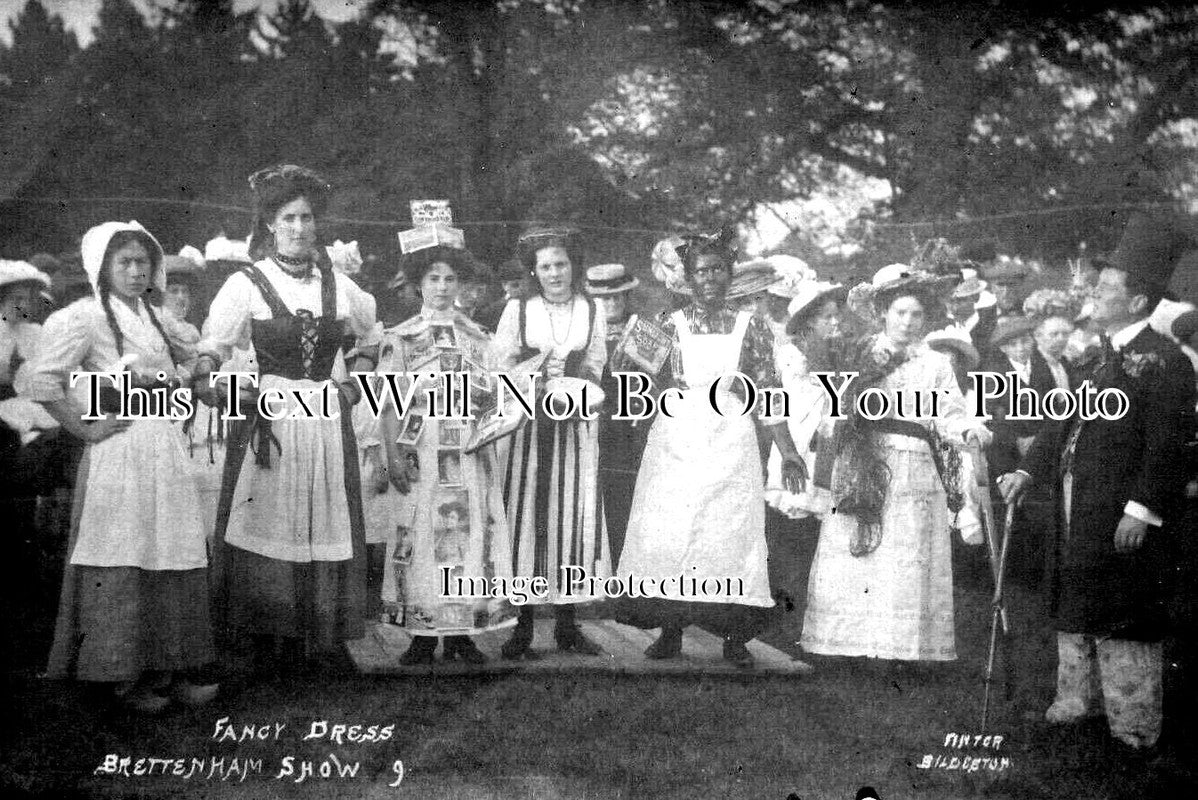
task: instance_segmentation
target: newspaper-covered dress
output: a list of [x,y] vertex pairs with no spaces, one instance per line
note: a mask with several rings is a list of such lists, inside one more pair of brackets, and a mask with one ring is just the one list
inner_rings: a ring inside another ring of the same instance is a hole
[[[445,581],[482,579],[489,590],[494,579],[511,577],[510,537],[502,497],[502,468],[493,445],[469,454],[464,451],[474,431],[475,420],[435,419],[429,412],[462,411],[447,407],[446,377],[468,372],[477,388],[489,377],[489,334],[459,311],[438,312],[425,307],[420,314],[382,332],[378,384],[386,372],[419,374],[412,402],[396,425],[400,457],[411,486],[405,496],[391,486],[381,493],[371,486],[366,500],[367,540],[387,543],[381,600],[394,622],[413,635],[471,635],[515,624],[515,613],[506,598],[477,593],[472,597],[444,596]],[[380,440],[385,426],[377,419],[362,428],[364,446]],[[394,404],[384,403],[379,412],[394,419]],[[409,387],[408,379],[395,381],[403,397]],[[450,378],[451,393],[458,397],[459,379]],[[438,409],[429,407],[430,389]],[[472,594],[451,590],[450,595]]]
[[[956,659],[950,526],[945,487],[925,439],[896,433],[870,433],[890,475],[881,512],[881,541],[871,553],[853,555],[850,543],[859,526],[856,516],[832,511],[824,520],[810,578],[801,646],[810,653],[904,660],[951,660]],[[909,358],[878,384],[887,393],[937,390],[940,394],[939,417],[914,424],[935,428],[945,440],[964,446],[964,432],[980,424],[968,414],[948,357],[919,344],[908,349]],[[839,459],[832,474],[834,495],[845,464]]]

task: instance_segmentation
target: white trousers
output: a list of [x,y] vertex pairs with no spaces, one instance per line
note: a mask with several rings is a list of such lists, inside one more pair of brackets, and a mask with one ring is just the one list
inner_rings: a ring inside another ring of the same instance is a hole
[[[1059,660],[1056,699],[1045,715],[1048,721],[1059,723],[1072,722],[1087,716],[1105,713],[1112,736],[1135,748],[1153,747],[1161,734],[1163,702],[1162,698],[1163,652],[1160,642],[1142,642],[1057,632]],[[1101,711],[1096,706],[1100,696],[1103,704]]]

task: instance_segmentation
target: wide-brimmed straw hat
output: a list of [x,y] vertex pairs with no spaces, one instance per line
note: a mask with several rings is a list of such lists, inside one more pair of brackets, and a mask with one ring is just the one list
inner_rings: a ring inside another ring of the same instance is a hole
[[43,272],[28,262],[20,261],[0,260],[0,288],[15,284],[27,283],[36,285],[43,290],[49,289],[51,285],[51,278]]
[[732,265],[732,278],[727,295],[727,299],[738,299],[748,297],[768,289],[782,280],[773,266],[766,259],[755,259],[750,261]]
[[[756,259],[733,265],[731,282],[726,296],[727,300],[743,299],[768,289],[781,279],[770,264],[764,259]],[[669,286],[671,291],[690,297],[693,293],[688,282]]]
[[967,330],[958,326],[951,326],[946,328],[929,333],[925,338],[925,344],[931,349],[943,352],[955,352],[961,356],[967,369],[972,369],[980,363],[980,354],[973,344]]
[[636,277],[629,274],[627,268],[622,264],[614,263],[591,266],[587,271],[586,278],[586,287],[587,293],[593,296],[599,296],[615,294],[628,291],[638,286],[640,282]]
[[819,280],[816,273],[806,262],[799,258],[788,254],[774,254],[763,259],[772,266],[780,279],[766,290],[772,295],[788,299],[796,297],[807,283]]
[[941,294],[958,280],[955,276],[930,273],[916,269],[906,264],[894,263],[877,270],[869,283],[854,288],[855,292],[862,301],[875,302],[878,297],[908,290],[934,294]]
[[987,283],[979,279],[977,270],[970,268],[961,268],[962,281],[954,289],[951,295],[952,299],[962,299],[980,296],[987,287]]
[[803,323],[828,301],[843,302],[848,295],[848,288],[840,284],[830,282],[810,281],[801,287],[788,306],[788,318],[785,331],[789,335],[795,335]]

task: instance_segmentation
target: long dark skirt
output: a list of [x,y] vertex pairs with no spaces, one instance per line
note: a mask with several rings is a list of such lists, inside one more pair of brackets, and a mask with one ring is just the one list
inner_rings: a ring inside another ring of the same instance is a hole
[[238,423],[230,430],[216,529],[216,543],[213,561],[213,594],[216,616],[216,630],[222,648],[231,649],[248,645],[252,637],[269,636],[301,640],[309,653],[332,650],[342,642],[364,637],[367,605],[365,528],[361,500],[357,453],[350,406],[341,398],[341,434],[344,486],[348,501],[352,557],[345,561],[290,562],[259,555],[225,543],[224,538],[234,491],[245,460],[251,429],[251,420]]
[[224,594],[227,606],[225,619],[229,635],[236,641],[246,642],[248,637],[265,635],[304,640],[312,651],[330,650],[344,641],[363,637],[365,628],[364,584],[361,591],[351,587],[346,577],[351,562],[317,562],[301,563],[278,560],[226,545],[223,550]]
[[149,670],[175,671],[197,668],[214,661],[215,655],[210,623],[207,569],[153,571],[132,567],[98,567],[70,565],[69,558],[78,537],[79,520],[89,460],[85,452],[80,465],[73,506],[71,532],[47,677],[109,682],[135,680]]

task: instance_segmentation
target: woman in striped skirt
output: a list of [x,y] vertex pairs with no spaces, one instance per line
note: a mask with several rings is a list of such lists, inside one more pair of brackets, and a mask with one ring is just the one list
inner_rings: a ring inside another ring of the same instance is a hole
[[[512,539],[513,575],[530,578],[544,577],[548,592],[529,601],[554,605],[557,648],[594,656],[600,649],[583,636],[575,624],[574,604],[594,600],[566,582],[581,569],[588,577],[605,578],[611,574],[611,560],[598,487],[598,421],[572,417],[557,422],[540,412],[517,432],[510,445],[504,491]],[[582,288],[585,275],[571,231],[542,229],[529,232],[519,240],[520,259],[534,278],[535,295],[508,303],[493,341],[495,368],[504,372],[537,353],[546,355],[543,371],[546,378],[581,378],[598,384],[606,359],[606,323]],[[528,604],[522,608],[516,630],[503,649],[505,659],[531,658],[534,611]]]

